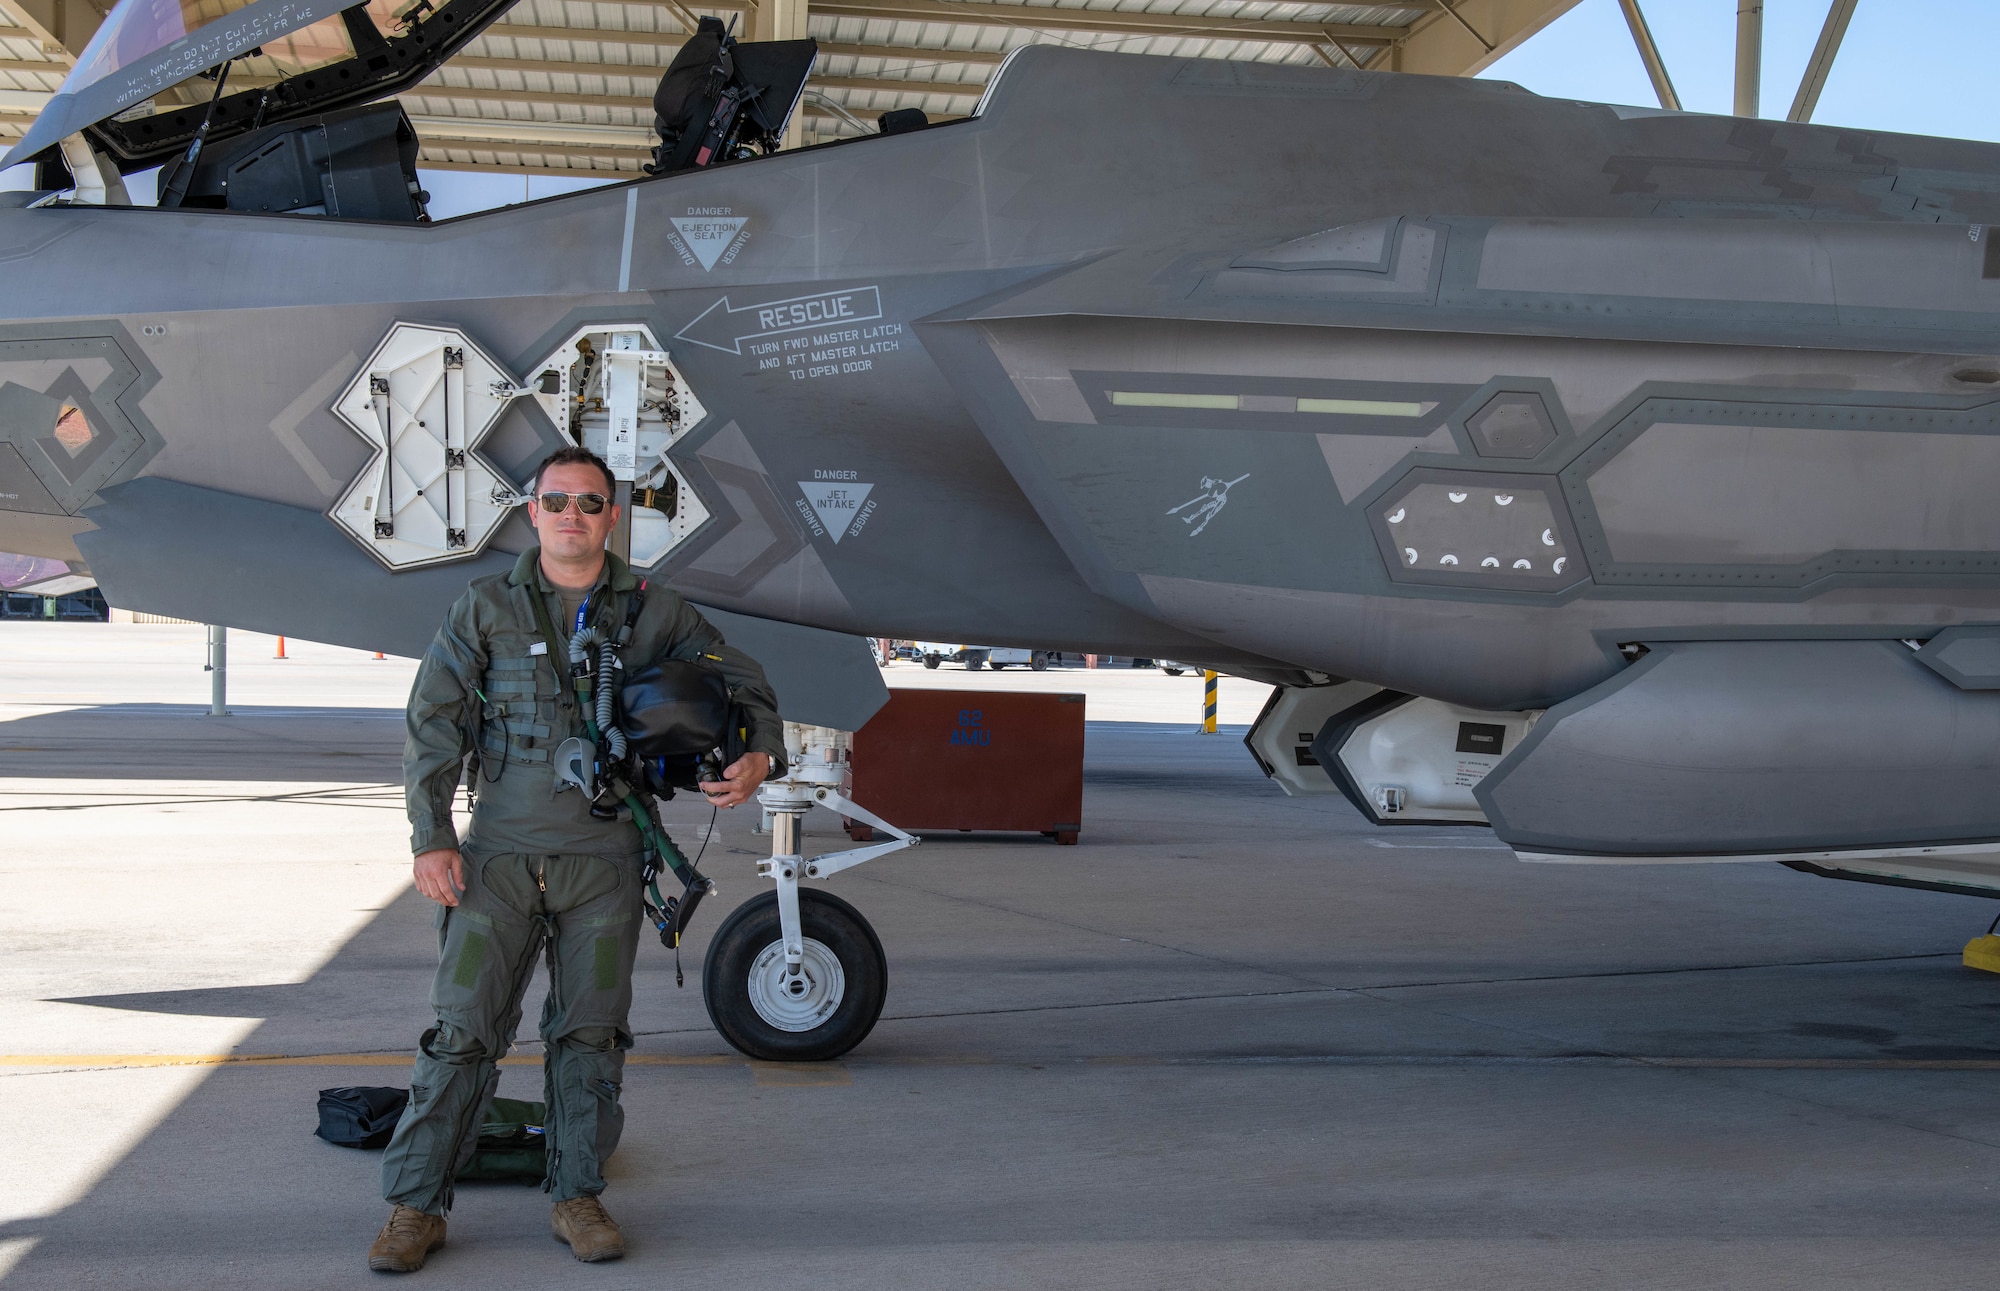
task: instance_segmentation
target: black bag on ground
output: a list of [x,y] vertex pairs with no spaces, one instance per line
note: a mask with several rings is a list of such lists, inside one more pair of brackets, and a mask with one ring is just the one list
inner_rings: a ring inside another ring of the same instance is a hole
[[477,1144],[470,1162],[456,1173],[457,1180],[542,1182],[546,1174],[545,1125],[546,1108],[544,1103],[494,1097],[481,1124]]
[[[455,1176],[461,1180],[541,1182],[546,1175],[545,1126],[546,1109],[544,1103],[495,1097],[486,1111],[472,1158]],[[320,1091],[318,1137],[337,1146],[374,1149],[385,1148],[409,1099],[406,1090],[386,1087],[345,1087]]]
[[320,1091],[318,1101],[319,1123],[315,1135],[336,1146],[375,1149],[385,1147],[408,1101],[408,1094],[404,1089],[381,1087],[343,1087]]

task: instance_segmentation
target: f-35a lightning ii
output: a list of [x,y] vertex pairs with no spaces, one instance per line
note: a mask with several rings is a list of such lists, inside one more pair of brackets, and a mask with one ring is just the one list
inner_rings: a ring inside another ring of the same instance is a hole
[[[305,191],[252,210],[253,184],[198,169],[178,210],[89,205],[52,190],[0,218],[0,548],[77,562],[117,605],[414,654],[467,578],[503,566],[528,538],[514,495],[534,461],[571,437],[604,451],[633,489],[632,555],[770,662],[790,716],[851,728],[880,698],[849,633],[1174,657],[1281,684],[1250,744],[1289,791],[1345,793],[1375,821],[1487,822],[1524,857],[1548,860],[1773,859],[1815,872],[1967,891],[2000,892],[2000,294],[2000,147],[1543,99],[1502,83],[1026,47],[1009,60],[968,119],[708,166],[430,225],[415,218],[413,156],[330,145],[367,95],[253,90],[217,97],[204,146],[232,166],[266,165],[231,139],[294,140]],[[205,110],[165,104],[165,86],[277,38],[262,0],[192,56],[139,46],[99,80],[66,87],[11,158],[81,156],[82,191],[186,149]],[[505,3],[451,0],[413,30],[377,39],[391,91],[445,57]]]

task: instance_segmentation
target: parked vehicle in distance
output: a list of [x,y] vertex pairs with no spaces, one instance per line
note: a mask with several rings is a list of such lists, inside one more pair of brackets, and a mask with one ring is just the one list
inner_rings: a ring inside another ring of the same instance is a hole
[[934,669],[946,662],[960,662],[969,671],[976,671],[988,666],[998,669],[1010,665],[1025,665],[1034,670],[1045,670],[1049,664],[1049,656],[1046,652],[995,646],[918,641],[914,643],[915,650],[926,668]]
[[967,670],[978,670],[984,666],[985,654],[981,647],[952,643],[918,641],[913,643],[917,656],[927,669],[935,669],[945,662],[963,663]]
[[1188,671],[1192,670],[1190,666],[1179,661],[1164,659],[1160,659],[1156,661],[1161,671],[1170,676],[1179,676]]
[[986,665],[997,670],[1007,666],[1025,665],[1035,671],[1047,670],[1050,660],[1046,652],[1015,648],[995,647],[986,647]]

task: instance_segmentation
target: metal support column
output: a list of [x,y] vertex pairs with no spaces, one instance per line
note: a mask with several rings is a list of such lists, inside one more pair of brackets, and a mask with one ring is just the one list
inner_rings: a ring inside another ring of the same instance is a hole
[[1735,72],[1734,115],[1741,117],[1757,117],[1760,113],[1761,91],[1760,87],[1764,0],[1738,0]]
[[205,669],[211,673],[211,704],[209,716],[228,716],[226,671],[227,657],[227,627],[210,624],[207,628],[208,662]]
[[1680,111],[1682,106],[1640,7],[1639,0],[1619,0],[1625,19],[1662,109]]
[[1791,122],[1804,123],[1810,121],[1859,0],[1832,0],[1821,32],[1786,119]]

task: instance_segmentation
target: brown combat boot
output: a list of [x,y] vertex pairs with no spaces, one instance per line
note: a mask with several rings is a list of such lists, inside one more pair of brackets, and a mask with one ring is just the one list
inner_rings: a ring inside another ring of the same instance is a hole
[[411,1272],[422,1269],[428,1255],[446,1244],[446,1220],[399,1204],[369,1249],[368,1264],[371,1270],[387,1272]]
[[626,1252],[620,1229],[605,1210],[596,1196],[583,1196],[555,1203],[552,1212],[552,1231],[555,1238],[570,1245],[575,1259],[584,1262],[598,1262],[621,1258]]

